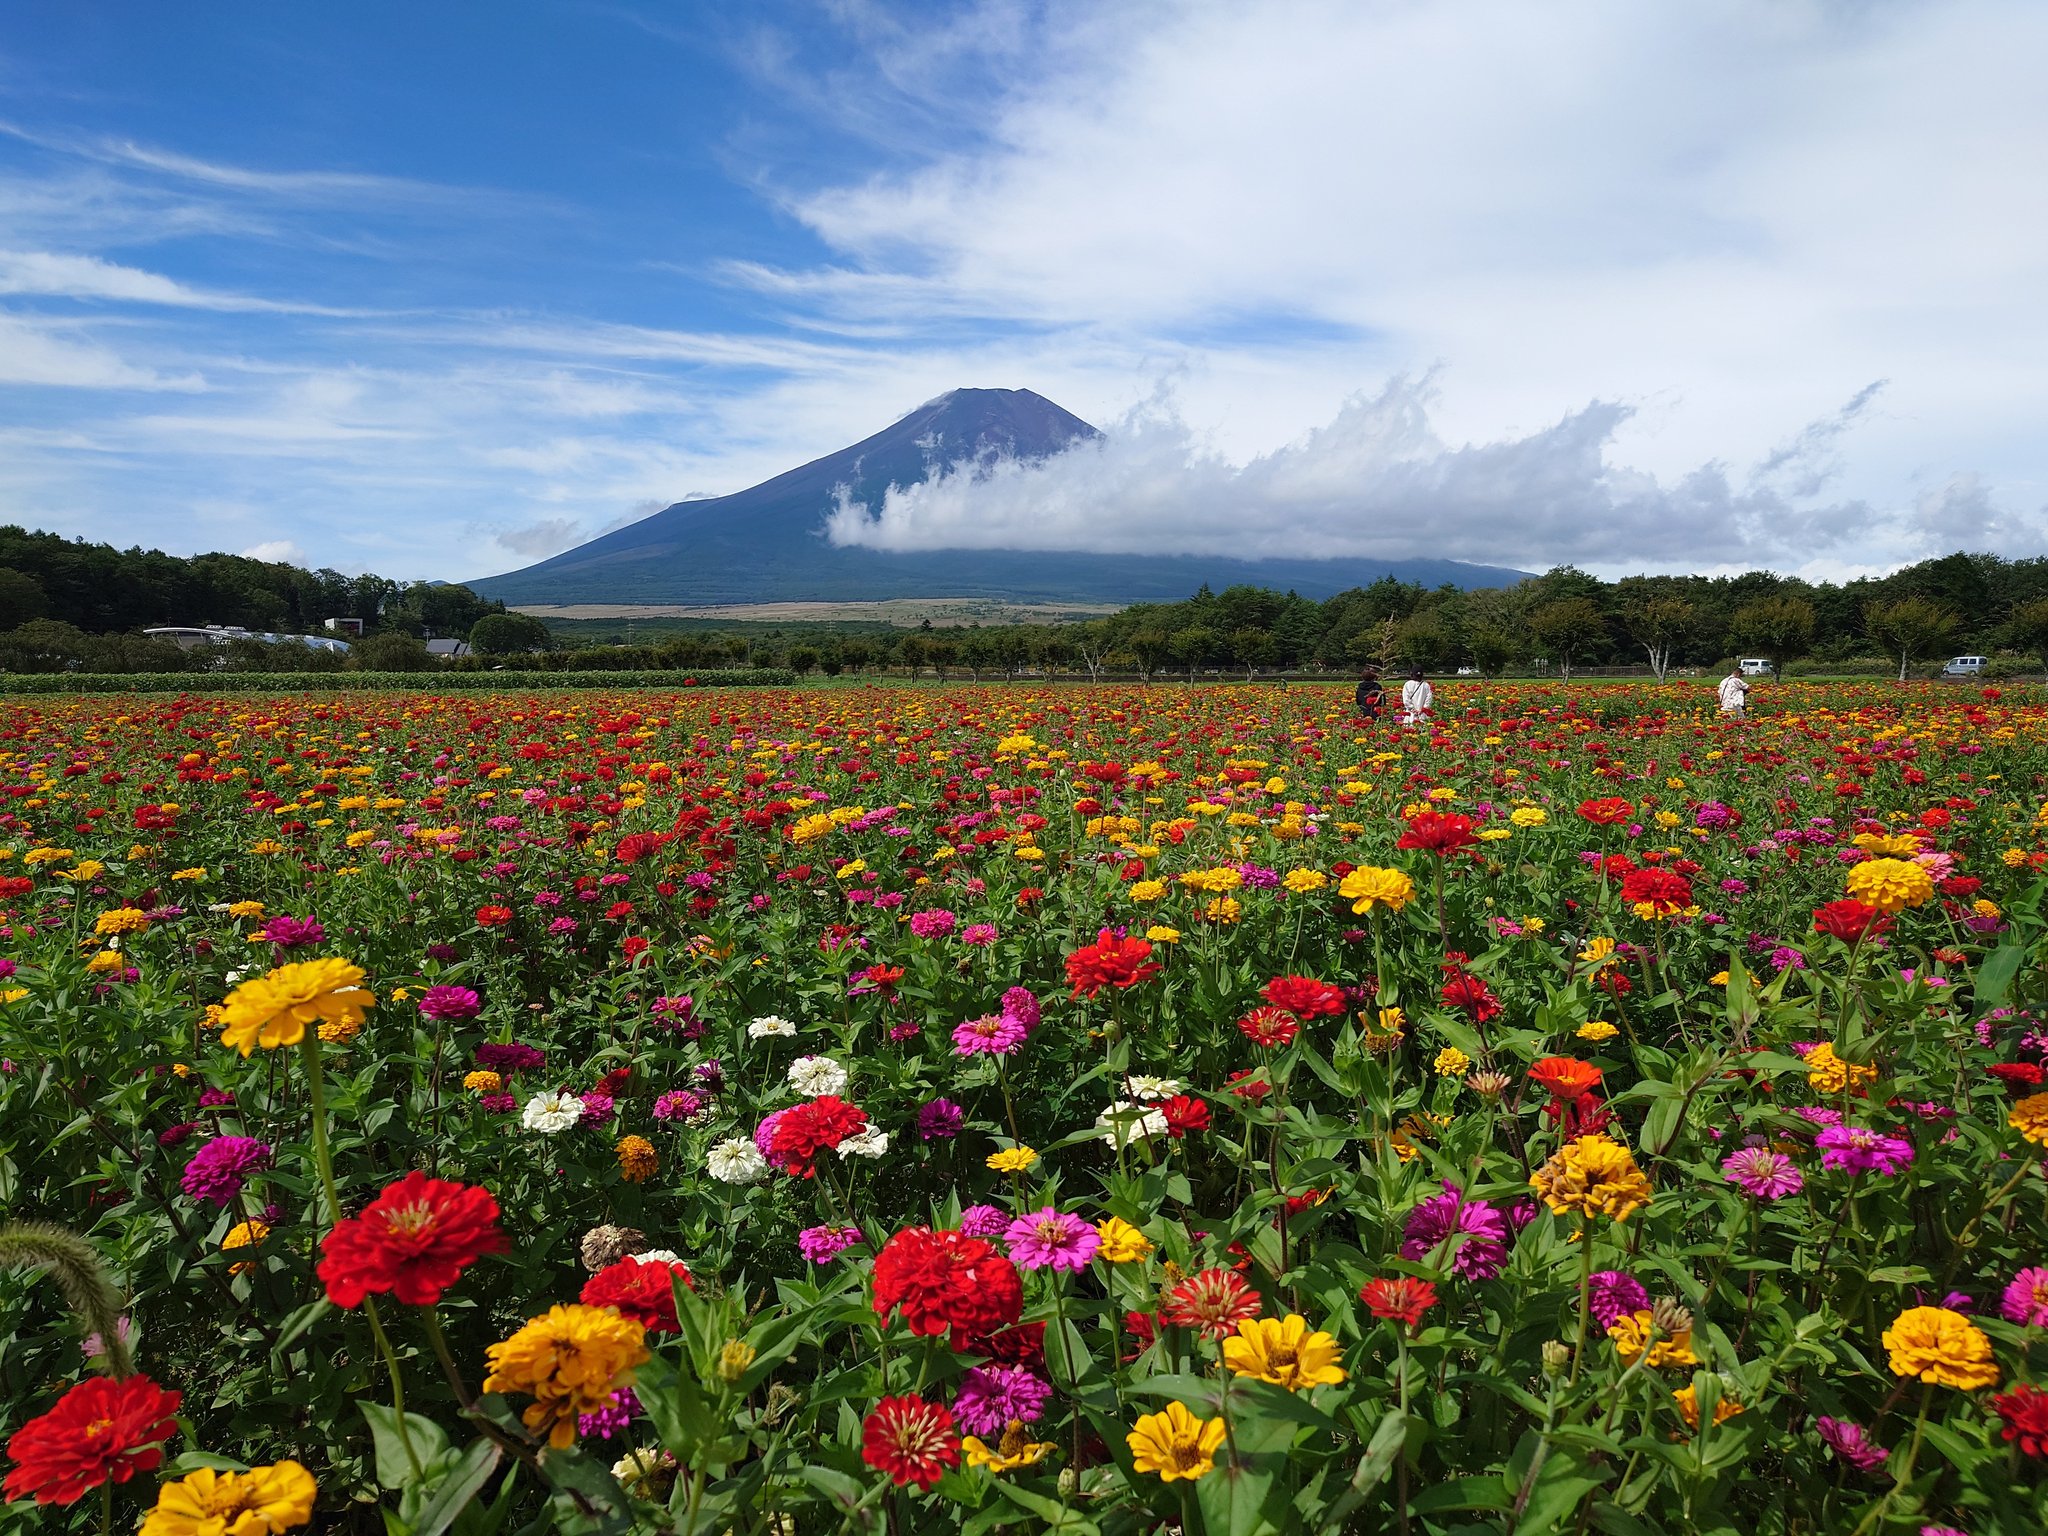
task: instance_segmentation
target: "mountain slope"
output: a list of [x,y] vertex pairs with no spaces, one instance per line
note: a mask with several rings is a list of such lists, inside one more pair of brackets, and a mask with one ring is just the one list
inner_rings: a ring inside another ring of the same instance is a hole
[[1389,575],[1430,585],[1486,586],[1513,582],[1521,572],[1451,561],[1239,560],[1201,556],[1108,557],[1077,553],[1004,550],[945,550],[903,554],[831,545],[820,530],[842,484],[858,502],[876,503],[891,484],[917,484],[934,470],[992,450],[1028,459],[1049,456],[1096,429],[1030,390],[958,389],[930,402],[867,439],[729,496],[683,502],[525,569],[466,583],[478,593],[514,604],[625,603],[708,604],[961,597],[1040,601],[1122,602],[1182,598],[1205,581],[1217,589],[1242,581],[1321,597]]

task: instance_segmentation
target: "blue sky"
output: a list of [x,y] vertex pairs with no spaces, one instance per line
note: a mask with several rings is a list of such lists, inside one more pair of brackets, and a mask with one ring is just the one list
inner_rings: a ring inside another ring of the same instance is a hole
[[898,548],[964,543],[1455,556],[1534,567],[1864,570],[1958,547],[2040,553],[2048,488],[2039,423],[2048,419],[2048,7],[2023,3],[1409,3],[1134,4],[650,3],[65,5],[43,0],[0,13],[0,518],[121,543],[244,550],[407,577],[468,577],[520,566],[687,495],[730,491],[862,436],[953,385],[1030,386],[1112,430],[1101,447],[1050,470],[909,493],[836,535]]

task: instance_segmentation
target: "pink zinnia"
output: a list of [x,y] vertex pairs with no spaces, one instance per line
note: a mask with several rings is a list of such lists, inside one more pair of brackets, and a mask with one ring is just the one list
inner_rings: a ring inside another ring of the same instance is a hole
[[2008,1321],[2030,1327],[2048,1327],[2048,1268],[2035,1266],[2021,1269],[2004,1290],[2001,1301],[2001,1314]]
[[1590,1276],[1588,1294],[1588,1307],[1594,1319],[1602,1329],[1610,1327],[1617,1319],[1650,1308],[1648,1293],[1641,1283],[1625,1272],[1615,1271],[1599,1271]]
[[955,1055],[962,1056],[981,1054],[1006,1056],[1019,1050],[1028,1032],[1021,1023],[1008,1015],[988,1015],[958,1024],[953,1031]]
[[1013,986],[1005,991],[1001,1000],[1001,1011],[1003,1015],[1018,1022],[1028,1034],[1036,1029],[1041,1020],[1042,1009],[1039,999],[1030,989],[1022,986]]
[[966,1208],[961,1215],[958,1229],[968,1237],[985,1238],[1003,1235],[1009,1223],[1009,1217],[999,1208],[991,1205],[981,1204]]
[[1100,1246],[1100,1237],[1093,1226],[1077,1217],[1049,1208],[1018,1218],[1009,1224],[1003,1235],[1013,1262],[1026,1269],[1051,1268],[1075,1273],[1085,1266]]
[[860,1242],[864,1236],[861,1229],[855,1226],[836,1227],[828,1224],[799,1231],[797,1242],[802,1255],[809,1263],[818,1264],[829,1262],[850,1247]]
[[1765,1147],[1754,1146],[1741,1148],[1723,1161],[1722,1170],[1726,1177],[1754,1199],[1776,1200],[1798,1192],[1803,1188],[1803,1177],[1787,1156]]
[[999,937],[998,931],[993,924],[971,924],[961,933],[962,942],[975,947],[986,947],[994,944]]
[[1903,1139],[1862,1128],[1835,1126],[1822,1131],[1815,1141],[1822,1152],[1822,1166],[1826,1169],[1859,1173],[1875,1170],[1886,1175],[1895,1175],[1913,1161],[1914,1152],[1911,1144]]
[[1823,1441],[1838,1458],[1858,1470],[1867,1473],[1874,1471],[1884,1463],[1890,1453],[1871,1441],[1866,1431],[1858,1424],[1821,1415],[1816,1421],[1816,1426]]
[[[1503,1214],[1485,1201],[1465,1199],[1457,1185],[1445,1179],[1442,1193],[1426,1198],[1410,1212],[1405,1225],[1401,1257],[1412,1262],[1442,1263],[1449,1258],[1453,1272],[1461,1279],[1480,1281],[1495,1279],[1506,1265],[1508,1230]],[[1456,1241],[1456,1252],[1451,1256],[1447,1245]]]
[[417,1008],[423,1016],[442,1021],[460,1021],[474,1018],[481,1012],[482,1004],[478,993],[466,987],[451,985],[437,985],[429,988],[421,997]]
[[915,936],[922,938],[936,938],[948,936],[956,929],[958,919],[953,912],[943,909],[934,909],[914,914],[909,921],[910,929]]

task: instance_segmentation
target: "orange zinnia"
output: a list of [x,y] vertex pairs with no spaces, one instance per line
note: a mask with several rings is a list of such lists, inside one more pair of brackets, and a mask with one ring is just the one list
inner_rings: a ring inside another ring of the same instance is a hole
[[1527,1073],[1530,1080],[1556,1097],[1574,1099],[1600,1086],[1604,1075],[1601,1069],[1589,1063],[1565,1056],[1554,1056],[1541,1059]]

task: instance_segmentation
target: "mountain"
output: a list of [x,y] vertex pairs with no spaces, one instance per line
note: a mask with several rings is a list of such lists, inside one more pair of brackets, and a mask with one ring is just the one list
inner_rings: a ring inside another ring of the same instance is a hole
[[1116,559],[1074,553],[1009,550],[941,550],[900,553],[831,545],[821,529],[842,485],[858,503],[877,504],[890,485],[916,484],[938,469],[992,450],[1027,459],[1045,458],[1097,430],[1029,389],[962,389],[939,397],[861,442],[730,495],[685,501],[525,569],[465,583],[480,594],[515,605],[598,603],[699,605],[904,598],[988,598],[1022,602],[1123,602],[1183,599],[1206,581],[1214,589],[1245,582],[1319,598],[1390,575],[1404,581],[1476,587],[1513,583],[1522,572],[1445,560],[1251,560],[1168,554]]

